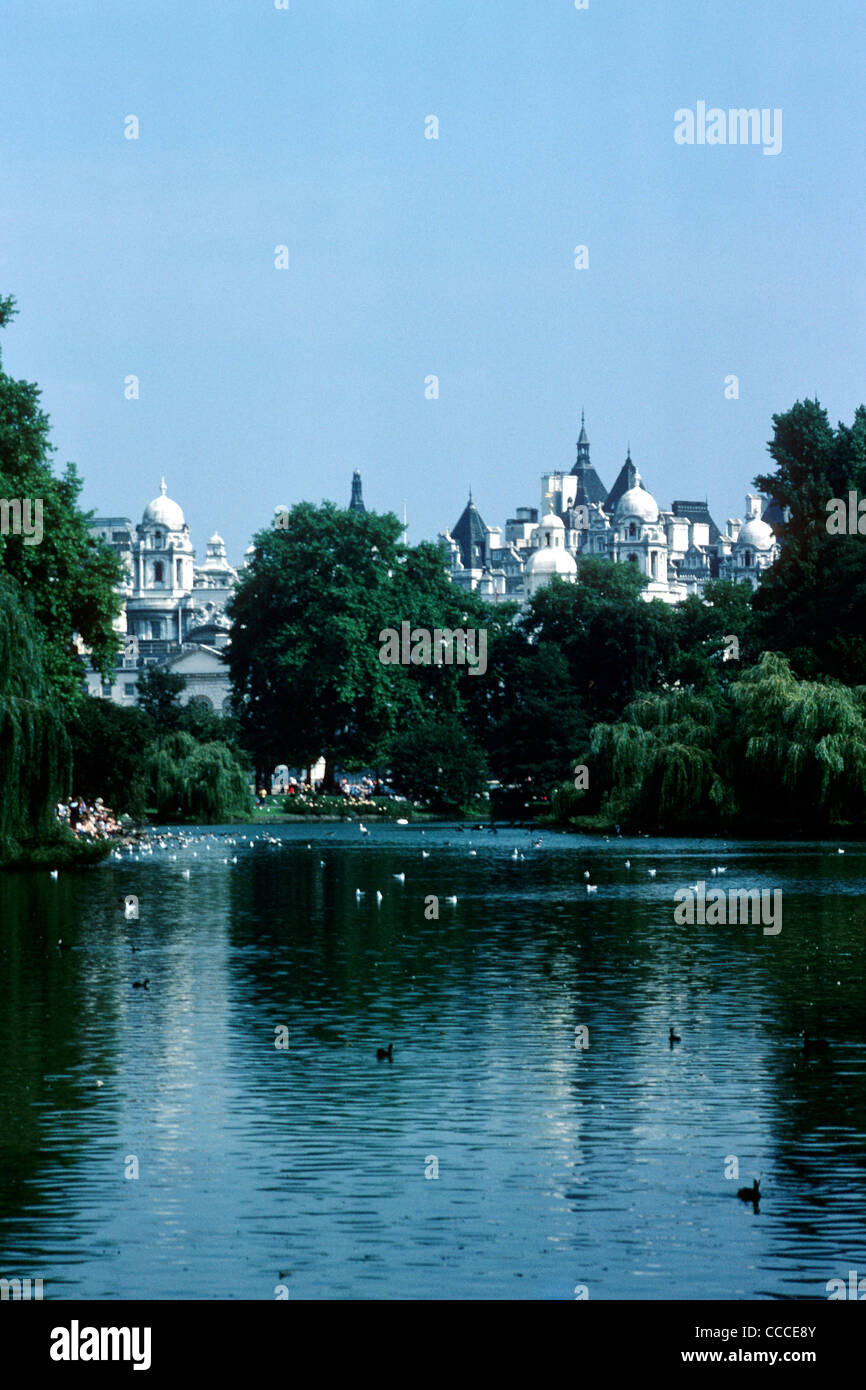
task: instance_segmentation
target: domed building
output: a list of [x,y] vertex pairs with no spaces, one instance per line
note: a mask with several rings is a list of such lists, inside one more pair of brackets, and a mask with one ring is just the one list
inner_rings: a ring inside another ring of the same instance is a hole
[[111,544],[126,569],[122,585],[123,609],[116,626],[126,637],[113,684],[104,686],[97,671],[87,671],[88,691],[127,706],[136,704],[138,676],[143,667],[154,664],[185,677],[187,683],[180,702],[196,701],[217,712],[227,711],[231,692],[224,652],[230,638],[230,623],[225,610],[238,576],[228,561],[225,544],[217,532],[207,542],[205,562],[197,567],[189,528],[182,507],[168,496],[164,477],[158,495],[147,504],[137,527],[125,518],[95,518],[90,530]]
[[526,596],[531,598],[540,588],[554,577],[558,577],[568,582],[574,582],[577,576],[577,563],[565,546],[566,529],[563,520],[552,511],[553,504],[551,499],[551,511],[544,517],[534,533],[532,541],[534,547],[526,562],[525,573]]
[[542,512],[550,511],[539,525],[537,509],[519,507],[505,525],[504,540],[498,528],[485,526],[471,501],[453,530],[442,537],[449,551],[450,578],[455,583],[496,598],[503,593],[499,575],[504,579],[504,597],[525,602],[554,575],[573,580],[578,574],[580,557],[592,556],[635,565],[648,580],[642,597],[677,603],[692,595],[701,596],[710,579],[732,579],[757,586],[761,572],[776,559],[786,516],[774,501],[748,496],[746,525],[730,517],[723,533],[713,520],[706,501],[674,499],[669,510],[662,510],[643,482],[628,447],[626,459],[609,492],[592,463],[589,438],[582,415],[576,461],[570,471],[547,471],[541,476]]

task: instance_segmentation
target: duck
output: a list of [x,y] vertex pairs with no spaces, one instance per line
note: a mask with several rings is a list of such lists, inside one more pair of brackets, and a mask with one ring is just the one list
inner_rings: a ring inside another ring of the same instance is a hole
[[588,883],[584,885],[587,893],[593,893],[597,892],[597,885]]
[[745,1187],[738,1189],[737,1196],[740,1200],[754,1202],[756,1205],[760,1199],[759,1180],[755,1178],[752,1187]]
[[652,869],[648,869],[648,876],[653,880],[656,876],[657,870],[654,868],[650,868]]
[[425,859],[430,857],[429,852],[422,850],[421,853],[422,858]]
[[361,888],[356,888],[355,893],[356,900],[359,900],[365,896],[365,892],[359,889]]
[[382,900],[383,900],[383,896],[380,890],[376,890],[376,896],[377,904],[381,904]]
[[671,1047],[676,1043],[681,1042],[681,1037],[675,1033],[673,1027],[669,1027],[669,1044]]
[[405,872],[402,872],[391,875],[394,879],[402,883],[405,882]]
[[802,1033],[804,1053],[813,1050],[825,1051],[829,1049],[830,1045],[827,1039],[810,1037],[809,1033],[805,1031]]
[[149,984],[149,976],[142,981],[134,981],[132,987],[138,989],[138,988],[147,989]]
[[590,876],[590,871],[584,871],[583,876],[585,880],[589,880],[591,875]]
[[58,879],[58,870],[54,869],[50,871],[50,877],[53,881]]
[[456,905],[458,900],[456,896],[448,896],[445,898],[445,902],[451,905]]
[[393,1043],[390,1043],[387,1049],[381,1047],[377,1049],[377,1060],[380,1061],[387,1059],[390,1063],[393,1059]]
[[625,867],[630,870],[631,864],[631,863],[629,859],[628,858],[625,862]]

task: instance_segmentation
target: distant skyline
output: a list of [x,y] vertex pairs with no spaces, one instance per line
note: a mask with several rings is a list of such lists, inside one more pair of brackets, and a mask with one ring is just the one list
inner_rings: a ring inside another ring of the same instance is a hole
[[[16,296],[20,314],[0,337],[6,372],[40,383],[60,467],[74,459],[84,478],[83,506],[138,522],[162,475],[190,525],[197,552],[218,529],[235,564],[278,504],[349,500],[353,469],[360,469],[368,508],[408,513],[410,542],[433,537],[458,520],[470,488],[485,522],[502,527],[518,506],[539,506],[542,470],[570,470],[584,408],[595,469],[610,488],[630,446],[634,462],[659,504],[706,497],[717,524],[743,513],[743,497],[767,466],[772,414],[816,393],[834,423],[851,420],[864,392],[866,277],[862,239],[866,161],[860,126],[864,13],[854,0],[819,9],[809,0],[730,0],[723,8],[629,0],[576,10],[572,0],[378,0],[293,0],[287,11],[263,0],[152,0],[142,7],[4,0],[0,22],[0,293]],[[715,108],[773,112],[771,158],[759,144],[707,143]],[[683,111],[696,112],[694,144],[675,139]],[[138,377],[139,399],[125,399],[128,377]],[[738,377],[739,399],[725,398],[728,377]]]

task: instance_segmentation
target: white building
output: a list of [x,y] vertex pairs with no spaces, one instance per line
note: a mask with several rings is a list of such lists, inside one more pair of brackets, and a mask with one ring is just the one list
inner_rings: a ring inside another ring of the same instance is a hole
[[223,539],[216,533],[208,540],[205,562],[197,567],[189,530],[182,508],[167,496],[164,478],[158,495],[145,508],[141,523],[134,527],[130,519],[113,517],[95,518],[89,529],[113,547],[124,565],[125,578],[121,586],[123,609],[117,624],[126,639],[112,685],[104,685],[98,673],[87,667],[88,692],[110,698],[116,703],[129,706],[136,704],[139,672],[152,663],[186,677],[187,685],[181,696],[182,704],[195,700],[218,713],[228,712],[231,691],[224,651],[229,639],[230,624],[225,609],[239,575],[228,562]]
[[537,510],[523,507],[506,524],[504,541],[498,528],[487,527],[471,499],[454,528],[440,538],[448,548],[451,581],[467,589],[478,589],[484,598],[512,598],[524,602],[555,575],[573,583],[579,576],[579,558],[589,554],[636,565],[648,581],[642,596],[676,604],[692,594],[701,595],[709,579],[737,580],[757,587],[761,572],[774,562],[781,545],[769,521],[782,531],[785,519],[777,505],[751,493],[746,499],[746,523],[729,517],[725,533],[715,525],[705,501],[675,500],[665,512],[646,488],[629,452],[613,486],[608,492],[591,463],[589,439],[582,419],[576,462],[570,472],[546,472],[541,477],[542,521]]

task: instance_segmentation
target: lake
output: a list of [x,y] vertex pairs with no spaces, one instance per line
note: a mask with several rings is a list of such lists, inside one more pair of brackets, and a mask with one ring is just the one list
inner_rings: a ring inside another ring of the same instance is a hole
[[[602,840],[525,830],[480,831],[371,823],[365,836],[354,823],[185,830],[193,842],[117,858],[86,874],[0,876],[0,1276],[43,1278],[45,1299],[404,1298],[572,1299],[585,1288],[590,1299],[825,1298],[828,1279],[866,1272],[866,919],[866,846],[639,839]],[[700,880],[713,887],[782,890],[783,930],[771,936],[759,925],[676,925],[673,893]],[[757,1210],[735,1194],[757,1176],[763,1196]],[[802,1030],[829,1040],[829,1049],[803,1051]],[[124,896],[139,898],[139,921],[124,918]],[[393,1041],[393,1061],[375,1055]]]

